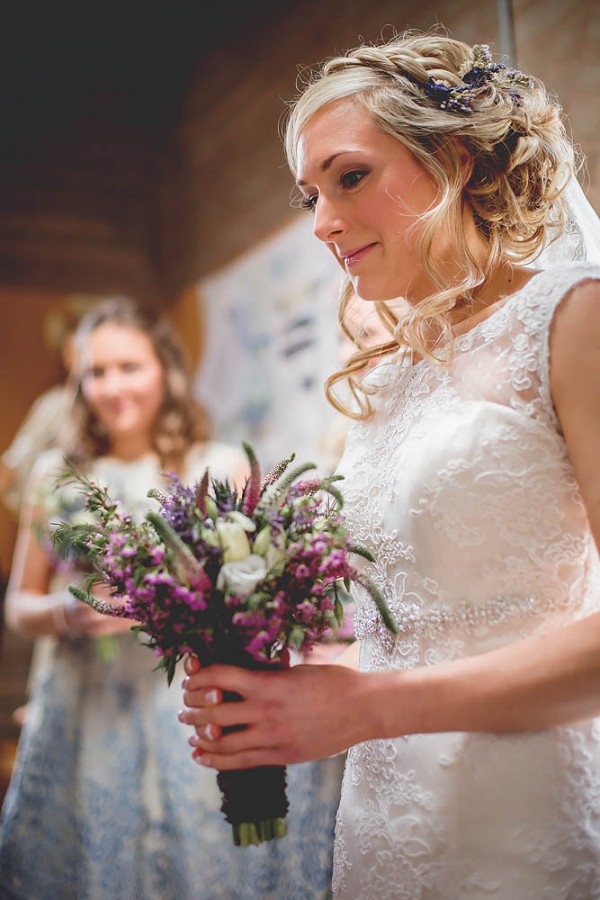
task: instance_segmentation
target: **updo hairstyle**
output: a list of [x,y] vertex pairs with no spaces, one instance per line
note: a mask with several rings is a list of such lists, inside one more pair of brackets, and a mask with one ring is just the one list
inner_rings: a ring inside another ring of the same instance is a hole
[[[381,129],[404,144],[433,179],[440,200],[423,217],[418,241],[423,267],[438,289],[401,317],[381,312],[386,301],[376,302],[381,316],[389,322],[390,342],[371,348],[370,355],[384,355],[404,346],[421,355],[443,362],[449,358],[442,348],[451,334],[446,314],[457,302],[470,301],[473,290],[503,263],[529,263],[565,229],[567,217],[563,190],[575,169],[574,151],[564,126],[559,105],[536,78],[514,87],[492,77],[470,91],[471,110],[444,109],[425,89],[430,79],[450,87],[465,88],[462,76],[474,66],[474,47],[442,35],[405,33],[383,44],[362,46],[325,63],[320,71],[310,74],[306,88],[291,106],[285,132],[285,148],[291,171],[297,177],[297,152],[300,135],[310,119],[328,103],[350,99],[365,106]],[[351,371],[359,369],[358,360],[351,356],[343,371],[333,374],[327,384],[327,395],[335,407],[349,413],[332,394],[333,384],[346,377],[359,409],[348,414],[361,419],[371,414],[370,402]],[[433,247],[433,238],[443,224],[462,272],[455,284],[445,283]],[[473,257],[464,233],[462,212],[465,202],[471,207],[477,227],[488,245],[488,254],[483,266]],[[472,165],[465,184],[463,149],[467,149]],[[339,316],[344,330],[344,312],[346,301],[342,299]],[[437,350],[431,344],[431,332],[438,335]],[[347,298],[351,290],[344,288],[341,298]]]

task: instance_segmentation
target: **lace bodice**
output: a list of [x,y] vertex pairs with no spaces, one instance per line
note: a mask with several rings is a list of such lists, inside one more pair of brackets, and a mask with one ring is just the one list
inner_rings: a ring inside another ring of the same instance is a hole
[[[485,651],[600,609],[600,563],[551,397],[549,377],[549,336],[554,311],[573,285],[585,278],[600,278],[600,267],[578,266],[537,274],[517,293],[500,301],[491,314],[454,342],[452,360],[446,367],[424,359],[410,367],[397,359],[380,365],[368,377],[375,388],[373,418],[351,428],[339,470],[346,478],[346,514],[354,538],[372,549],[377,562],[364,565],[383,593],[401,632],[394,638],[387,632],[369,595],[358,591],[355,630],[361,642],[361,668],[370,671],[434,664]],[[589,795],[600,793],[600,764],[595,781],[586,769],[590,758],[599,759],[597,726],[586,724],[581,730],[558,729],[531,740],[524,736],[431,735],[362,744],[350,750],[338,820],[334,889],[347,898],[505,898],[584,898],[599,894],[590,893],[590,872],[600,864],[600,824]],[[479,803],[476,787],[490,795],[479,811],[487,833],[484,839],[460,803]],[[542,770],[549,782],[562,784],[552,803],[520,777],[526,772],[532,784]],[[505,862],[484,861],[488,837],[506,848]],[[570,863],[569,848],[574,843],[585,849],[575,866]],[[515,835],[530,823],[526,852]],[[578,830],[594,832],[594,850]],[[551,862],[557,852],[566,854],[561,862]],[[529,884],[528,866],[538,873]]]
[[383,592],[401,630],[400,638],[392,642],[368,597],[360,597],[355,629],[363,642],[363,665],[369,669],[412,665],[479,651],[564,619],[582,615],[597,601],[598,557],[551,398],[549,380],[549,330],[553,312],[568,288],[587,273],[600,276],[598,269],[577,267],[557,273],[539,273],[468,333],[455,341],[454,356],[449,368],[424,360],[413,366],[381,365],[371,376],[379,385],[374,419],[352,429],[340,470],[348,479],[346,512],[354,536],[372,549],[377,559],[370,572]]

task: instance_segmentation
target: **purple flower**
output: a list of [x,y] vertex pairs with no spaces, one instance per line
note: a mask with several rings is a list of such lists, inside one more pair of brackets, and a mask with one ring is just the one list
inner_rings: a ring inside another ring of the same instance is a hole
[[[356,578],[356,570],[349,564],[348,537],[334,501],[321,480],[286,476],[281,482],[260,483],[257,464],[245,493],[240,494],[226,482],[210,480],[208,473],[195,485],[187,486],[173,476],[167,490],[151,493],[161,509],[140,524],[120,512],[102,488],[90,489],[98,519],[98,531],[86,537],[90,551],[115,595],[119,595],[128,614],[138,621],[151,646],[172,678],[174,664],[184,653],[197,652],[202,660],[212,661],[228,648],[264,662],[273,661],[285,646],[307,647],[329,633],[334,624],[335,598],[331,586],[339,579]],[[242,560],[225,561],[224,543],[220,536],[243,511],[254,527]],[[263,534],[263,540],[252,553],[256,536]],[[189,577],[189,571],[198,572],[198,579]],[[244,572],[249,559],[253,570]]]

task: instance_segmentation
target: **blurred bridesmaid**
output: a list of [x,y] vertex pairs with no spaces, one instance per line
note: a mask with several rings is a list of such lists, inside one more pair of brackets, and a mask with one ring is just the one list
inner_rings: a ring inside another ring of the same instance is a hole
[[[70,434],[64,451],[50,450],[40,458],[29,481],[6,602],[7,626],[39,641],[31,701],[0,823],[0,880],[5,900],[58,896],[63,900],[147,900],[231,898],[327,896],[330,875],[333,817],[339,794],[339,762],[297,767],[290,777],[290,838],[259,848],[239,849],[232,846],[230,828],[223,819],[214,773],[202,772],[189,759],[184,732],[177,723],[179,692],[168,688],[163,673],[153,673],[154,657],[129,630],[131,622],[103,617],[73,600],[66,587],[86,573],[56,559],[48,542],[52,523],[77,520],[84,500],[74,487],[54,485],[64,457],[108,489],[131,515],[142,518],[149,505],[147,490],[165,483],[165,471],[191,482],[199,480],[207,466],[214,477],[244,483],[247,463],[241,450],[209,439],[206,424],[191,401],[181,350],[165,320],[121,297],[102,302],[84,317],[76,334],[79,368]],[[300,831],[309,837],[302,845],[293,839]],[[318,810],[313,809],[314,798],[321,794]]]

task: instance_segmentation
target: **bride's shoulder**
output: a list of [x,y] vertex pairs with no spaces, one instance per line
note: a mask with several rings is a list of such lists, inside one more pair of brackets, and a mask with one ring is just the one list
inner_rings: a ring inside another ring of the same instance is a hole
[[551,327],[549,345],[551,391],[555,408],[563,431],[567,436],[571,456],[580,471],[596,472],[600,437],[600,431],[596,426],[600,404],[600,308],[600,269],[596,266],[596,273],[576,281],[558,306]]
[[541,271],[530,282],[532,296],[560,302],[566,295],[578,290],[582,286],[589,284],[597,284],[600,280],[600,265],[584,263],[566,265],[552,269]]
[[511,321],[520,333],[524,329],[532,339],[535,335],[543,342],[550,330],[554,328],[557,311],[566,305],[566,301],[579,296],[583,290],[589,290],[591,295],[598,295],[600,291],[600,266],[593,264],[571,264],[538,272],[517,294],[510,298],[507,311],[508,315],[506,323],[509,330],[513,327]]
[[590,340],[596,348],[600,342],[600,266],[594,266],[570,283],[567,290],[561,294],[554,319],[552,329],[554,340],[558,340],[567,345],[580,343],[584,346],[590,345]]

